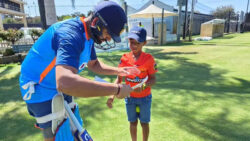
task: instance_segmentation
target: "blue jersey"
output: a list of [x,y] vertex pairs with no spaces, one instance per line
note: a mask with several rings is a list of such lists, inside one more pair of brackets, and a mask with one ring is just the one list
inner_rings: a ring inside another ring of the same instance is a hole
[[[88,38],[88,35],[86,30],[87,28],[83,20],[78,17],[72,19],[61,22],[56,23],[46,30],[46,31],[37,41],[32,47],[29,52],[22,64],[21,68],[20,83],[20,87],[30,81],[34,81],[36,83],[35,88],[35,93],[33,94],[31,99],[26,101],[28,103],[34,103],[46,101],[52,99],[55,94],[57,94],[56,86],[55,73],[55,65],[67,65],[76,68],[80,73],[84,68],[89,60],[96,60],[96,55],[94,47],[94,41]],[[21,88],[22,97],[26,92],[25,90]]]

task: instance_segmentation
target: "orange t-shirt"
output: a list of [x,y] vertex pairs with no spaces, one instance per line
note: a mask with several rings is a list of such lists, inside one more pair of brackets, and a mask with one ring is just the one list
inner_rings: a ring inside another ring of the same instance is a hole
[[[126,76],[125,79],[126,84],[129,84],[131,87],[139,83],[147,76],[153,74],[157,72],[156,64],[154,60],[153,56],[147,53],[142,52],[136,62],[133,58],[133,53],[131,52],[129,53],[127,53],[122,56],[120,62],[119,67],[127,67],[136,66],[141,72],[139,75],[135,76]],[[151,94],[151,89],[152,88],[148,87],[146,89],[139,93],[135,92],[131,92],[130,95],[131,97],[135,97],[139,98],[141,97],[145,97]]]

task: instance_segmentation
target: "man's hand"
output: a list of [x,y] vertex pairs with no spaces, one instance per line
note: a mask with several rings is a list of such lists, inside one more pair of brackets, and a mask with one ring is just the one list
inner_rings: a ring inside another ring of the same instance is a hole
[[129,85],[123,84],[117,84],[120,85],[120,92],[115,96],[119,99],[121,99],[127,97],[133,90]]
[[138,68],[134,67],[121,67],[119,68],[118,69],[118,76],[123,76],[132,75],[136,76],[136,75],[140,74],[140,70]]
[[111,110],[112,106],[112,105],[114,98],[109,97],[106,104],[107,104],[107,105]]

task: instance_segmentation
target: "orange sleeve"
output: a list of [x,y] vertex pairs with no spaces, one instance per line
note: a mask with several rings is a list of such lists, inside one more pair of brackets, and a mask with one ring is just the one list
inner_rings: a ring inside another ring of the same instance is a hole
[[149,75],[152,74],[156,73],[158,71],[156,62],[155,61],[153,57],[154,56],[151,56],[148,61],[147,67],[148,69],[148,73]]
[[126,55],[123,55],[120,60],[118,67],[124,67],[125,66],[125,62],[124,57]]

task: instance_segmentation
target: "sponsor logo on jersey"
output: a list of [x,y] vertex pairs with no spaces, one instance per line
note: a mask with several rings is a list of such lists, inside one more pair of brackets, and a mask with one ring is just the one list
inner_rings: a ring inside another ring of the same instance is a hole
[[134,83],[138,83],[143,82],[141,81],[145,78],[140,79],[142,78],[136,77],[134,79],[128,78],[125,79],[128,81]]
[[85,69],[83,68],[85,67],[87,63],[85,62],[86,63],[82,63],[79,68],[79,70]]

